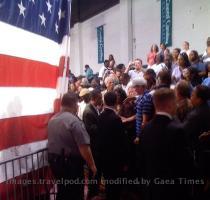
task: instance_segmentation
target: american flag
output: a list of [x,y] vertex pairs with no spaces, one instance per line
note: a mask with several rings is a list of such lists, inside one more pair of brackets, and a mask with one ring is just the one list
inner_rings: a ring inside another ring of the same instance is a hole
[[69,6],[68,4],[71,3],[67,0],[0,0],[0,21],[4,22],[23,29],[43,36],[55,41],[56,42],[61,43],[64,35],[68,34],[70,13]]
[[[64,86],[67,80],[65,76],[67,66],[67,62],[69,55],[69,38],[70,22],[71,0],[0,0],[0,139],[0,162],[6,160],[35,151],[46,146],[47,140],[47,122],[54,112],[54,100],[59,97],[58,88],[61,84],[64,92]],[[5,182],[4,169],[0,168],[0,183]],[[61,67],[64,67],[65,71],[61,73]],[[11,175],[7,174],[8,178]],[[65,68],[63,65],[65,62]],[[21,174],[15,174],[18,176]]]

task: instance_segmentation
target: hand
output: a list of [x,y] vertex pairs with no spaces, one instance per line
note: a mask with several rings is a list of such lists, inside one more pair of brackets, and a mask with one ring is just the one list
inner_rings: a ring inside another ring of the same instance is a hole
[[137,136],[134,141],[134,144],[137,144],[135,145],[139,144],[140,140],[139,136],[138,138]]
[[205,141],[209,139],[210,139],[210,131],[206,132],[205,132],[200,135],[199,138],[200,141]]
[[131,60],[128,64],[127,69],[129,69],[130,71],[130,69],[135,63],[132,61]]
[[135,63],[133,61],[129,61],[128,66],[129,67],[130,67]]
[[97,173],[97,169],[95,165],[95,163],[92,167],[91,165],[91,168],[90,168],[93,174],[93,177],[95,177]]
[[120,116],[121,119],[123,123],[126,123],[127,122],[127,118]]

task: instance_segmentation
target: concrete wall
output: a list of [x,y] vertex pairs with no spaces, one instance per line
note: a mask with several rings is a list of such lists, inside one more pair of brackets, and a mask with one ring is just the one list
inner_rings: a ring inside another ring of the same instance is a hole
[[119,20],[120,5],[116,5],[108,10],[80,24],[76,24],[71,31],[71,48],[70,52],[71,62],[72,71],[76,74],[84,74],[84,65],[88,63],[95,73],[99,71],[102,64],[98,64],[97,43],[97,27],[103,25],[104,25],[104,54],[105,59],[108,58],[108,55],[111,54],[115,55],[116,62],[120,62],[120,49],[119,47],[120,43],[120,39],[119,35],[120,31],[119,24],[120,18]]
[[[99,71],[101,65],[97,63],[97,37],[96,26],[104,25],[105,58],[107,58],[109,54],[114,54],[117,63],[121,62],[126,63],[133,58],[137,57],[142,58],[145,63],[146,61],[146,56],[149,51],[152,44],[155,43],[160,44],[160,0],[121,0],[119,5],[117,5],[102,13],[80,24],[76,24],[71,31],[71,68],[74,73],[78,75],[83,73],[84,67],[85,64],[89,64],[95,72]],[[209,35],[210,37],[210,27],[208,24],[210,20],[210,0],[173,0],[173,16],[172,39],[172,48],[182,46],[182,42],[186,40],[190,42],[190,48],[198,50],[200,54],[205,50],[206,40]]]
[[133,47],[134,57],[137,57],[142,59],[145,64],[146,61],[146,56],[149,52],[152,44],[155,43],[159,45],[160,41],[160,1],[154,0],[133,0],[133,13],[132,17],[133,19],[133,33],[134,43]]
[[174,0],[173,7],[173,38],[172,40],[173,46],[181,46],[183,41],[185,40],[189,41],[190,45],[190,49],[194,49],[198,50],[199,53],[203,53],[206,47],[206,40],[210,35],[210,24],[209,26],[210,18],[210,0]]

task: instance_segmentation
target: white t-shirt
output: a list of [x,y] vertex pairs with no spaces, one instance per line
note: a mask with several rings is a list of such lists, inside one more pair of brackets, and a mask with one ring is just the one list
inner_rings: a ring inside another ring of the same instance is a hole
[[175,67],[172,73],[172,78],[175,77],[176,78],[176,82],[178,82],[181,78],[182,73],[178,65],[177,67]]
[[78,116],[82,121],[83,117],[83,113],[85,109],[87,104],[83,101],[79,103],[78,104]]
[[130,75],[130,80],[132,80],[136,78],[143,78],[144,73],[142,71],[130,70],[128,73],[129,77]]
[[103,68],[102,66],[99,72],[99,78],[103,78],[104,73],[106,68],[104,65]]
[[156,74],[157,75],[158,75],[160,71],[164,70],[168,70],[167,65],[166,67],[165,63],[159,63],[161,64],[156,65],[158,64],[155,64],[150,67],[149,68],[154,70]]
[[206,51],[205,51],[202,57],[204,63],[210,62],[210,57],[208,56]]

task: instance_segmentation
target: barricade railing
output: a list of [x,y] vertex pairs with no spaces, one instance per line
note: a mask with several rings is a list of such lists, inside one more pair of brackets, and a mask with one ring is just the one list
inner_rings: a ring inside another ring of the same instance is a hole
[[[57,191],[56,182],[53,177],[49,167],[48,160],[48,152],[47,148],[22,156],[16,157],[16,158],[0,162],[0,200],[56,200],[56,195]],[[208,150],[203,152],[203,157],[204,155],[206,161],[210,159],[210,151]],[[209,162],[207,162],[206,168],[209,172]],[[192,195],[195,193],[192,191]]]
[[16,157],[16,158],[0,162],[0,200],[56,200],[56,186],[48,164],[48,157],[47,148],[22,156]]

